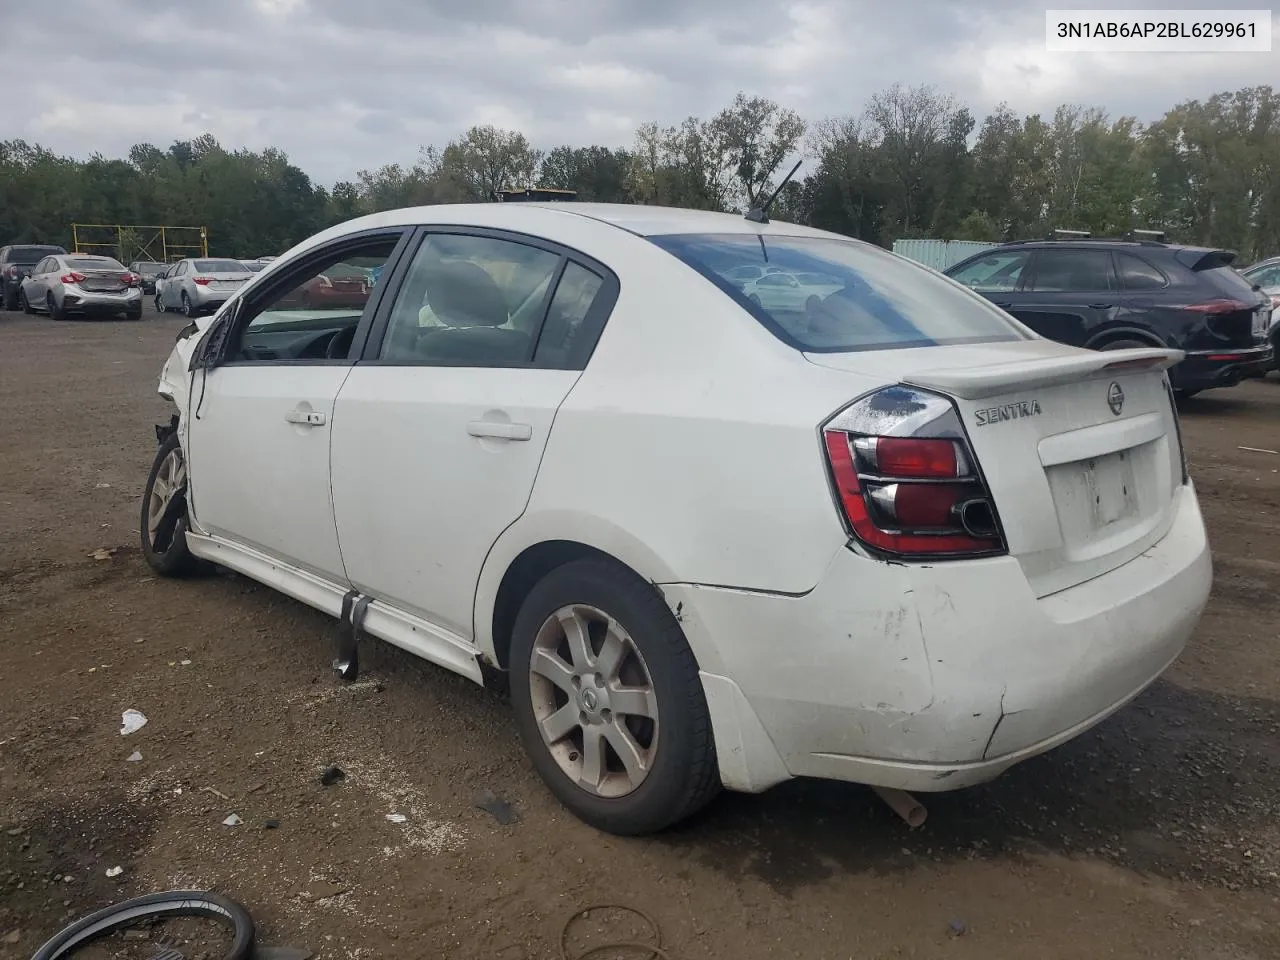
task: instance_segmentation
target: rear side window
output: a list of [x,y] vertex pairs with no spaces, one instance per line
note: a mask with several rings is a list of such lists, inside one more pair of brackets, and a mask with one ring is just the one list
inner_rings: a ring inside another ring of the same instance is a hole
[[[773,236],[750,234],[684,234],[649,237],[657,245],[702,274],[787,344],[805,352],[846,352],[878,349],[1021,340],[1026,336],[996,307],[919,265],[866,244],[836,238]],[[742,282],[740,268],[748,265],[779,268],[778,282]],[[815,273],[818,278],[797,279]]]
[[1280,286],[1280,264],[1278,264],[1247,272],[1244,276],[1251,283],[1266,288]]
[[1116,253],[1116,266],[1121,285],[1126,290],[1153,290],[1165,287],[1168,282],[1163,273],[1155,267],[1139,257],[1125,253]]
[[1042,250],[1036,254],[1034,268],[1029,281],[1023,289],[1039,292],[1077,292],[1113,290],[1111,256],[1108,250],[1064,250]]

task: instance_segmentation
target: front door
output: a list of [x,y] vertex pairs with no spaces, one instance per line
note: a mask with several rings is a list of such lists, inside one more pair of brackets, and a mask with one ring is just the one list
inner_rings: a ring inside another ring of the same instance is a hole
[[427,234],[407,267],[386,316],[375,325],[366,356],[343,385],[336,404],[333,439],[333,492],[339,537],[351,584],[363,593],[466,638],[473,637],[472,611],[481,566],[494,541],[526,509],[557,409],[579,377],[591,344],[611,304],[604,304],[617,284],[604,268],[569,259],[560,249],[528,239],[480,231]]
[[337,583],[346,579],[335,527],[330,486],[330,449],[335,399],[354,362],[348,355],[368,304],[348,301],[328,309],[298,309],[288,306],[291,292],[340,260],[383,264],[392,254],[404,231],[398,230],[333,249],[320,250],[258,293],[250,294],[236,314],[223,362],[211,370],[195,372],[187,423],[186,453],[189,461],[190,503],[197,524],[209,533],[230,540]]

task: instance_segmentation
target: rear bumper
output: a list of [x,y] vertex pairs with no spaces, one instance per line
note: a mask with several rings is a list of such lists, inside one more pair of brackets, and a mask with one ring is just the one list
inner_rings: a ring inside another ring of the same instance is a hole
[[783,597],[688,585],[663,586],[700,660],[726,787],[758,791],[791,776],[820,777],[924,792],[950,790],[990,780],[1017,763],[1071,739],[1133,699],[1179,655],[1199,620],[1211,587],[1211,563],[1204,527],[1193,488],[1179,488],[1175,519],[1166,536],[1139,557],[1100,577],[1048,596],[1035,598],[1015,558],[911,566],[881,563],[841,549],[816,589],[802,597]]
[[61,305],[64,310],[76,313],[104,315],[141,309],[142,291],[136,287],[119,294],[64,289],[61,299]]
[[1175,369],[1175,386],[1180,390],[1200,390],[1218,387],[1234,386],[1242,380],[1265,375],[1275,364],[1274,350],[1269,344],[1246,349],[1232,349],[1208,351],[1189,351]]

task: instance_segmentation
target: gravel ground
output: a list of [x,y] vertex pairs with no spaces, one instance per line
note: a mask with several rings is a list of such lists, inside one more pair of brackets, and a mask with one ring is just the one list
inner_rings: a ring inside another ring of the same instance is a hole
[[[1280,800],[1280,589],[1280,455],[1240,448],[1280,449],[1280,379],[1202,394],[1183,409],[1185,436],[1215,550],[1213,601],[1186,654],[1155,687],[1096,730],[984,787],[928,799],[929,822],[911,832],[859,786],[791,782],[761,797],[725,796],[689,825],[654,840],[602,837],[564,813],[542,788],[521,752],[503,700],[385,645],[368,646],[362,681],[343,689],[331,676],[333,621],[234,574],[181,583],[154,579],[135,548],[140,491],[155,448],[152,425],[169,417],[153,388],[181,320],[148,314],[142,322],[66,323],[0,313],[0,948],[0,957],[26,956],[66,921],[119,898],[181,885],[217,888],[250,907],[265,943],[306,947],[322,957],[558,958],[564,924],[586,906],[614,903],[649,916],[673,958],[1130,957],[1255,960],[1280,956]],[[570,927],[566,955],[576,958],[593,943],[645,934],[636,915],[598,909]],[[484,789],[512,802],[521,819],[505,827],[475,805]],[[150,722],[128,738],[118,733],[123,709],[141,709]],[[318,775],[328,763],[344,768],[346,779],[325,788]]]

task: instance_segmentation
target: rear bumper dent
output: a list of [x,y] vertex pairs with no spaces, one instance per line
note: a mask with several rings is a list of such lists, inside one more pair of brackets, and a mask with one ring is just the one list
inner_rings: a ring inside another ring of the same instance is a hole
[[1134,560],[1106,574],[1049,596],[1036,598],[1013,559],[913,566],[880,563],[844,551],[815,590],[802,598],[788,598],[682,585],[662,587],[672,608],[683,603],[681,620],[696,655],[718,668],[704,677],[724,782],[732,789],[759,791],[790,776],[829,778],[916,791],[944,791],[990,780],[1015,764],[1073,738],[1128,703],[1160,675],[1184,648],[1208,600],[1211,565],[1203,523],[1192,487],[1180,488],[1176,517],[1166,536]]

